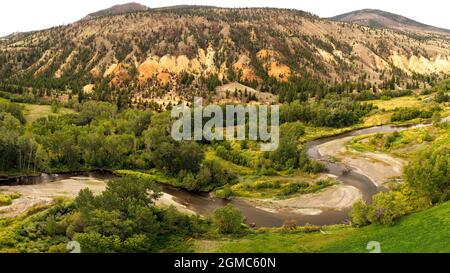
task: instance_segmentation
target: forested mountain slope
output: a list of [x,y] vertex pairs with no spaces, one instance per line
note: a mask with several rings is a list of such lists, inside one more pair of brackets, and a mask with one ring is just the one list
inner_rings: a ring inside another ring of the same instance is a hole
[[304,82],[313,81],[307,88],[314,91],[318,82],[330,86],[347,82],[359,84],[358,89],[409,87],[450,74],[450,42],[443,38],[400,34],[396,32],[322,19],[309,13],[295,10],[254,8],[248,9],[235,9],[181,6],[108,16],[102,16],[42,31],[10,36],[0,42],[0,81],[4,90],[14,92],[24,92],[16,88],[32,87],[33,93],[44,96],[56,89],[58,94],[77,95],[96,94],[97,98],[104,99],[114,96],[112,90],[125,90],[127,95],[135,100],[151,100],[164,97],[175,100],[210,92],[220,85],[237,81],[259,91],[276,93],[280,91],[277,82],[286,82],[294,77]]

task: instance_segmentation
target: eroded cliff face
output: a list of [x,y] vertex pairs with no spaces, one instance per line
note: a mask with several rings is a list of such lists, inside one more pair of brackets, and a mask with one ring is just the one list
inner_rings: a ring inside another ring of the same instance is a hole
[[191,73],[196,75],[212,73],[217,73],[218,70],[214,63],[214,57],[216,53],[212,47],[208,47],[206,52],[200,48],[196,57],[190,59],[185,55],[174,56],[169,54],[161,57],[153,55],[149,57],[142,63],[137,66],[139,74],[138,78],[141,83],[145,82],[151,78],[156,76],[157,77],[162,73],[167,73],[176,76],[183,72]]
[[399,68],[404,71],[410,74],[413,72],[419,74],[423,74],[442,73],[449,74],[450,68],[450,56],[443,56],[439,55],[429,58],[422,56],[411,56],[408,58],[407,56],[394,54],[395,55],[390,56],[390,60],[394,66]]

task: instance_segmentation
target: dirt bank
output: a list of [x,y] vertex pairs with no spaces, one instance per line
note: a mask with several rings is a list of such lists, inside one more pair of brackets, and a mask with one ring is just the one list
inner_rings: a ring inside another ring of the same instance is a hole
[[355,171],[366,176],[377,186],[383,185],[387,181],[392,178],[399,177],[402,175],[403,168],[406,163],[404,160],[399,159],[387,154],[370,152],[358,152],[354,150],[349,151],[346,147],[346,143],[350,141],[353,137],[346,137],[344,138],[338,139],[322,144],[318,147],[318,151],[321,155],[332,159],[336,159],[346,165],[351,167]]
[[[35,206],[46,205],[51,204],[55,198],[61,197],[74,199],[77,196],[80,190],[88,188],[94,192],[94,194],[99,194],[105,190],[106,186],[106,180],[98,179],[90,177],[70,177],[69,179],[32,185],[6,186],[0,186],[0,191],[7,193],[13,193],[13,192],[21,194],[20,198],[13,200],[12,205],[0,207],[0,218],[4,218],[15,217],[25,212],[29,209]],[[195,213],[175,201],[173,196],[166,193],[163,193],[161,197],[156,201],[157,205],[166,206],[172,205],[176,207],[181,211],[187,213],[192,214]]]
[[360,191],[354,187],[347,185],[336,185],[318,193],[302,195],[286,199],[260,199],[252,201],[261,209],[271,212],[284,211],[284,210],[307,215],[317,215],[321,213],[325,210],[342,210],[351,207],[354,203],[362,198],[362,195]]

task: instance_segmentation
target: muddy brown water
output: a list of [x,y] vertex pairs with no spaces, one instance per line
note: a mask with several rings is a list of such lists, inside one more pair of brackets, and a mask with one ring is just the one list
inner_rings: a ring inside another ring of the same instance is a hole
[[[281,226],[287,221],[296,221],[298,225],[303,225],[307,223],[318,225],[330,225],[347,223],[349,220],[348,214],[350,209],[334,210],[323,211],[320,215],[306,215],[284,210],[273,212],[260,209],[253,204],[241,199],[228,200],[214,197],[208,194],[195,193],[180,189],[164,184],[160,184],[162,191],[172,196],[176,202],[181,204],[201,215],[209,215],[216,209],[231,204],[240,210],[246,218],[246,222],[255,224],[258,227],[274,227]],[[376,193],[385,189],[377,187],[368,177],[349,170],[349,167],[337,162],[332,162],[322,157],[318,151],[318,146],[327,142],[346,137],[378,133],[384,133],[405,130],[409,128],[426,126],[426,123],[413,126],[403,126],[403,127],[388,125],[374,127],[352,131],[339,135],[312,141],[307,143],[308,153],[310,157],[316,160],[321,161],[326,165],[327,169],[326,173],[334,175],[345,184],[353,186],[359,189],[363,195],[363,199],[367,202],[371,203],[371,197]],[[0,178],[0,185],[11,185],[16,186],[43,183],[49,183],[69,179],[72,177],[89,177],[105,181],[115,177],[111,172],[103,171],[94,171],[90,172],[82,172],[59,174],[44,174],[32,177],[28,176],[18,177]],[[442,121],[448,121],[448,117]]]
[[[341,222],[341,220],[346,218],[348,211],[328,211],[321,213],[321,217],[304,215],[286,212],[280,212],[274,213],[263,210],[250,203],[240,199],[227,200],[227,199],[213,197],[209,194],[205,193],[196,193],[181,189],[165,184],[158,184],[163,192],[173,196],[174,201],[201,215],[211,215],[213,211],[226,205],[231,204],[240,210],[246,218],[246,223],[253,223],[258,227],[271,227],[282,226],[288,220],[295,220],[302,225],[308,223],[319,225],[328,225]],[[116,176],[112,173],[107,171],[92,171],[88,172],[79,172],[55,174],[43,174],[39,176],[20,176],[16,177],[0,178],[0,185],[16,186],[31,185],[56,182],[78,177],[92,178],[98,180],[102,180],[106,182]]]

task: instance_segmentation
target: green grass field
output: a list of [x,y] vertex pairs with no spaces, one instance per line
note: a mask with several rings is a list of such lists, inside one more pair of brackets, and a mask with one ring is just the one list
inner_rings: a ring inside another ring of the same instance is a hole
[[53,113],[51,108],[52,107],[48,105],[26,104],[21,104],[24,108],[24,114],[26,119],[28,123],[32,123],[40,118],[45,117],[52,115],[59,115],[68,114],[74,112],[73,110],[66,108],[60,108],[57,114]]
[[[75,112],[71,109],[62,107],[61,106],[57,113],[53,113],[50,105],[29,104],[27,103],[17,103],[23,107],[23,112],[27,121],[27,123],[31,124],[32,123],[40,118],[45,117],[52,115],[60,115],[72,113]],[[0,102],[10,102],[10,100],[0,97]]]
[[372,103],[373,105],[378,107],[379,109],[383,109],[387,111],[389,111],[393,110],[398,107],[404,107],[408,108],[415,107],[419,107],[423,106],[422,101],[417,98],[418,97],[410,96],[407,96],[403,97],[393,98],[389,100],[376,100],[368,101],[368,103]]
[[270,229],[255,231],[251,234],[238,239],[230,239],[215,241],[197,241],[196,245],[199,252],[291,252],[316,252],[339,253],[365,253],[370,252],[366,248],[369,241],[376,241],[380,243],[382,252],[405,253],[415,252],[450,253],[450,201],[427,210],[404,217],[393,226],[370,226],[362,228],[353,228],[342,226],[324,227],[323,232],[306,233],[302,231],[285,233],[280,229]]

